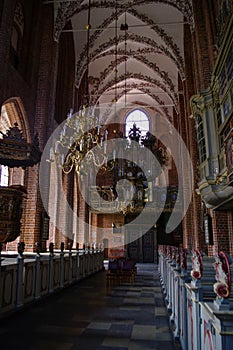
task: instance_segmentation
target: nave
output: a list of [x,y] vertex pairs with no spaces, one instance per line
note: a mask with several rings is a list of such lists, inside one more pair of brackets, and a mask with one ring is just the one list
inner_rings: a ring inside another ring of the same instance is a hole
[[[182,350],[233,350],[233,289],[232,285],[233,263],[233,0],[0,0],[0,324],[0,349],[82,349],[174,349],[168,324],[172,323],[173,338],[179,339]],[[133,286],[121,282],[127,273],[135,274],[123,268],[125,259],[140,263],[137,278]],[[109,282],[121,283],[107,288],[103,268],[103,258],[116,265],[117,276],[108,274]],[[160,289],[157,268],[155,262],[159,263],[161,282],[167,305],[166,311]],[[10,313],[38,300],[39,304],[6,317]]]
[[37,305],[33,305],[11,316],[0,321],[0,340],[2,349],[13,350],[17,349],[32,350],[45,350],[49,349],[60,350],[74,350],[78,349],[93,350],[157,350],[161,349],[168,350],[179,349],[179,344],[174,344],[168,321],[169,317],[164,301],[159,279],[158,267],[154,264],[137,264],[137,274],[133,285],[126,283],[119,285],[107,286],[105,279],[106,271],[100,272],[54,295],[40,301]]

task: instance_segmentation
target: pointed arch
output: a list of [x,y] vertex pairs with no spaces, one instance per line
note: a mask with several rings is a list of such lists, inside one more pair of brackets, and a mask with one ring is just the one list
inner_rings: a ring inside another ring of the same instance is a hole
[[15,68],[18,69],[20,58],[22,48],[24,32],[25,22],[23,5],[22,4],[19,0],[16,4],[14,13],[12,30],[11,35],[11,39],[10,58],[12,63]]
[[[91,104],[95,105],[96,104],[99,97],[109,90],[113,88],[114,84],[115,83],[119,83],[124,82],[125,78],[127,79],[131,78],[136,79],[138,79],[147,83],[148,87],[148,83],[152,84],[156,86],[156,81],[153,79],[147,76],[145,76],[140,73],[136,73],[132,74],[128,72],[125,76],[125,74],[118,77],[116,82],[114,79],[108,82],[103,88],[98,91],[98,96],[94,96],[96,97],[91,101]],[[139,89],[140,90],[153,97],[155,101],[156,101],[161,105],[165,103],[155,94],[152,94],[149,89],[145,86]],[[167,113],[167,109],[168,108],[164,107],[163,108],[166,114]],[[174,104],[175,107],[176,105],[172,98],[168,95],[171,99]],[[130,87],[135,88],[135,85]],[[121,93],[124,94],[124,91]],[[128,83],[128,87],[130,86]]]
[[[141,91],[149,97],[151,97],[154,101],[158,103],[158,106],[155,105],[154,107],[152,104],[150,108],[152,108],[159,112],[158,113],[172,122],[172,117],[169,113],[169,111],[162,100],[157,96],[156,95],[151,93],[149,89],[143,88],[141,88],[140,91]],[[110,102],[103,115],[101,119],[101,123],[103,123],[107,124],[109,121],[108,119],[111,114],[110,113],[110,112],[113,108],[113,104],[116,102]],[[117,95],[117,100],[124,96],[124,91],[123,91]],[[137,104],[140,106],[144,104],[141,101]]]
[[[127,40],[136,41],[136,40],[140,43],[149,43],[153,47],[160,51],[167,56],[176,63],[177,67],[180,72],[181,76],[184,76],[184,66],[183,59],[180,53],[178,46],[174,43],[172,38],[161,27],[155,23],[144,14],[140,14],[133,8],[128,10],[129,14],[138,19],[143,23],[149,25],[156,35],[158,35],[165,45],[158,45],[155,41],[145,37],[133,34],[129,35],[127,33]],[[89,43],[89,48],[93,47],[96,41],[100,36],[105,28],[106,28],[114,21],[115,17],[115,12],[113,12],[111,16],[104,20],[99,27],[90,38]],[[83,50],[80,55],[77,65],[78,68],[76,82],[80,78],[83,74],[86,69],[86,52],[87,48],[86,44]],[[125,37],[121,35],[118,39],[118,44],[124,41]],[[114,43],[111,37],[109,40],[109,47],[113,44],[115,44],[115,40]],[[90,60],[94,61],[96,54],[92,53],[90,59]],[[101,45],[100,46],[98,49],[101,55],[100,47],[101,47],[103,51],[107,49]],[[124,9],[122,9],[118,13],[118,17],[123,13]]]
[[[118,3],[118,9],[123,9],[124,12],[129,9],[133,6],[138,6],[146,4],[155,3],[161,3],[172,6],[181,12],[186,19],[192,31],[194,27],[194,21],[192,5],[191,0],[158,0],[154,1],[150,0],[130,0],[127,2],[122,4]],[[71,2],[61,2],[60,5],[56,11],[56,15],[54,23],[54,40],[58,41],[62,30],[73,15],[78,12],[82,11],[88,8],[88,4],[82,5],[83,0],[79,0]],[[107,0],[99,1],[93,1],[90,8],[115,8],[115,1]]]
[[[154,40],[147,37],[140,36],[133,33],[130,34],[126,33],[126,39],[131,41],[135,43],[141,43],[145,44],[147,48],[152,48],[157,50],[157,53],[163,54],[163,55],[168,57],[177,67],[177,68],[180,73],[181,77],[184,77],[183,61],[172,55],[168,48],[162,45],[160,45]],[[77,86],[79,86],[83,75],[86,69],[86,49],[84,48],[77,63],[76,82]],[[105,52],[109,49],[114,46],[115,42],[111,37],[108,41],[100,45],[97,49],[90,53],[90,63],[98,57],[105,51]],[[125,39],[125,35],[120,35],[118,38],[118,43],[124,43]]]
[[22,100],[18,97],[12,97],[8,99],[2,104],[0,120],[1,120],[0,127],[0,131],[4,132],[5,131],[11,127],[16,123],[17,123],[19,128],[23,133],[23,135],[29,144],[32,141],[30,129],[27,116],[24,107]]
[[[91,92],[94,96],[94,105],[98,97],[102,94],[104,90],[114,87],[114,84],[124,81],[125,78],[134,78],[146,82],[152,86],[158,87],[162,90],[167,93],[173,103],[177,106],[178,100],[177,94],[175,91],[175,87],[172,81],[166,72],[160,70],[156,63],[151,63],[142,55],[136,57],[136,53],[133,57],[140,62],[149,68],[154,70],[158,75],[162,81],[140,73],[135,73],[133,74],[128,72],[125,74],[120,76],[116,79],[110,81],[104,86],[100,89],[101,81],[105,80],[112,72],[115,67],[114,61],[113,66],[109,65],[109,67],[100,73],[100,79],[96,79],[95,84]],[[119,67],[119,63],[125,62],[128,58],[122,57],[119,58],[117,62]],[[90,100],[93,101],[93,98]]]
[[145,136],[148,131],[150,131],[150,119],[148,113],[142,108],[136,107],[138,108],[134,108],[127,113],[126,112],[125,118],[125,122],[124,122],[126,129],[126,135],[124,136],[127,136],[130,129],[133,125],[135,123],[137,127],[141,130],[141,135],[144,136]]

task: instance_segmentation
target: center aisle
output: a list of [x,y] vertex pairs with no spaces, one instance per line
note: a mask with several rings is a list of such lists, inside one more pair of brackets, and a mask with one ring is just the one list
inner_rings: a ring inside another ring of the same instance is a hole
[[119,286],[106,287],[105,278],[105,272],[99,273],[92,277],[82,281],[62,292],[42,301],[38,304],[0,321],[0,343],[2,349],[13,350],[17,349],[32,350],[139,350],[172,350],[176,349],[169,328],[167,311],[164,305],[157,268],[155,264],[137,264],[138,270],[134,285],[126,283]]

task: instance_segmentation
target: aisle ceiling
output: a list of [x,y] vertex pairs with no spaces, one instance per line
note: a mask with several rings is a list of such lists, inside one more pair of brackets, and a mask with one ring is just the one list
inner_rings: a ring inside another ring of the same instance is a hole
[[[114,104],[113,100],[117,97],[117,102],[132,103],[138,105],[151,106],[161,114],[171,119],[173,107],[178,109],[178,76],[184,80],[184,54],[183,31],[184,23],[188,23],[192,31],[193,23],[191,0],[166,0],[162,1],[120,0],[115,1],[91,0],[90,21],[91,27],[89,45],[89,89],[92,104],[100,103],[107,103],[110,107]],[[87,31],[85,27],[87,23],[89,0],[83,1],[55,1],[55,17],[54,36],[57,41],[61,33],[66,31],[64,26],[71,20],[75,46],[76,62],[76,84],[78,88],[87,68]],[[120,26],[127,23],[128,31],[120,30]]]

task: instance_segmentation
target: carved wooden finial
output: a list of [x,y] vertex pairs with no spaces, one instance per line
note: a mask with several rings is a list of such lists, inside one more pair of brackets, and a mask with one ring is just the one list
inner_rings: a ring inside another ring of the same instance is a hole
[[41,247],[41,243],[40,242],[36,242],[35,245],[35,250],[38,255],[40,255]]
[[23,255],[25,247],[25,243],[23,242],[19,242],[18,245],[18,253],[20,256],[24,256]]
[[60,247],[61,253],[63,253],[65,245],[64,242],[61,242]]
[[54,243],[51,242],[49,245],[49,251],[52,256],[54,253]]

